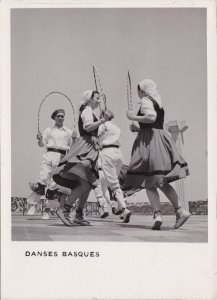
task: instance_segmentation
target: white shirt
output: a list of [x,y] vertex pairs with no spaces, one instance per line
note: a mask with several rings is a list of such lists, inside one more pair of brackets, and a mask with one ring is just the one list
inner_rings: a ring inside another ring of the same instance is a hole
[[81,118],[83,122],[83,128],[85,131],[87,127],[94,122],[93,113],[93,111],[91,107],[90,106],[86,106],[82,112],[81,114]]
[[54,126],[47,128],[43,133],[43,143],[46,148],[51,148],[67,150],[69,149],[72,143],[72,131],[69,129],[63,126],[64,127],[58,128],[55,124]]
[[111,145],[120,145],[120,142],[121,130],[115,125],[110,121],[108,121],[104,124],[100,125],[99,129],[98,134],[100,137],[99,141],[100,145],[100,146]]
[[156,116],[156,111],[155,111],[153,103],[149,98],[145,97],[141,99],[141,113],[145,115],[145,114],[152,115]]

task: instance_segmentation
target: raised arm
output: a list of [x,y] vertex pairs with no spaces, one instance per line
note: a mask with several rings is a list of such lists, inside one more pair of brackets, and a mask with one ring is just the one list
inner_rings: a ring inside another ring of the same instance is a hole
[[103,117],[97,121],[94,122],[92,118],[92,121],[91,118],[90,118],[86,120],[86,124],[84,121],[84,129],[88,132],[90,132],[96,129],[102,124],[112,119],[113,117],[113,113],[111,111],[107,111],[105,112]]

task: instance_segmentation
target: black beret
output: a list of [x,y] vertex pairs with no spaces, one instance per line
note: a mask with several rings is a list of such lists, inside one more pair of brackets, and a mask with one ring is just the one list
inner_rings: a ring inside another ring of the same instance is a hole
[[55,118],[58,113],[64,113],[65,116],[65,112],[64,109],[58,109],[54,111],[51,116],[52,119],[56,119]]

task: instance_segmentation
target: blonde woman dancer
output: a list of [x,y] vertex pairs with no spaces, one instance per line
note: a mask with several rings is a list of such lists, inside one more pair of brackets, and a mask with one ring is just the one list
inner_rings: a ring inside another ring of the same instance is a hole
[[163,221],[162,219],[160,201],[158,192],[158,188],[163,192],[173,205],[176,213],[176,221],[174,227],[176,229],[183,225],[190,216],[190,213],[183,208],[176,192],[169,183],[185,177],[190,174],[189,173],[187,164],[184,159],[180,156],[174,143],[168,132],[163,129],[164,117],[164,110],[161,103],[161,98],[158,92],[155,82],[150,79],[145,79],[138,84],[138,95],[141,101],[141,105],[137,116],[131,111],[127,111],[128,120],[137,121],[139,126],[134,123],[130,126],[132,132],[137,130],[138,134],[133,145],[131,159],[126,178],[124,189],[126,193],[131,189],[140,188],[145,188],[152,208],[154,213],[154,221],[153,230],[160,230]]

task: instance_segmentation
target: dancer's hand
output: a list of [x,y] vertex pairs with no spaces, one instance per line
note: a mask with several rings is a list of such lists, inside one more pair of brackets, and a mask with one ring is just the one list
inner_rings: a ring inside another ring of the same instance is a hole
[[76,130],[75,129],[72,133],[72,139],[75,140],[78,138],[78,135]]
[[37,135],[38,136],[36,136],[38,141],[38,145],[39,147],[43,147],[44,146],[43,141],[43,137],[41,133],[39,131]]
[[104,119],[105,121],[109,121],[113,119],[114,117],[114,115],[112,111],[108,110],[104,112]]
[[135,116],[134,112],[130,110],[129,109],[126,113],[128,119],[130,120],[134,120]]
[[101,101],[103,101],[105,98],[105,94],[103,93],[102,92],[99,96]]
[[139,129],[139,125],[138,127],[135,123],[132,123],[130,126],[130,130],[133,132],[138,132],[140,128]]
[[39,142],[42,141],[43,137],[41,133],[39,131],[36,137]]

